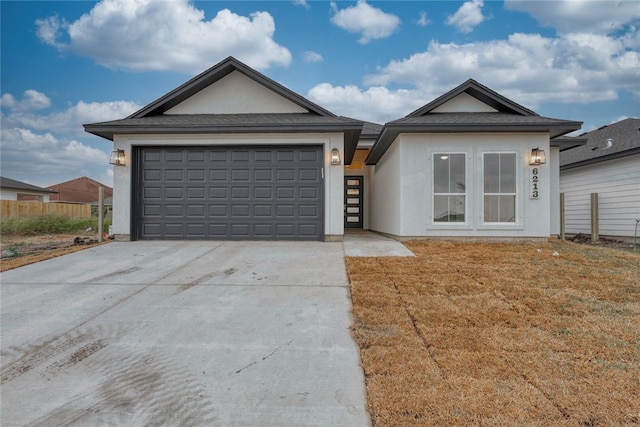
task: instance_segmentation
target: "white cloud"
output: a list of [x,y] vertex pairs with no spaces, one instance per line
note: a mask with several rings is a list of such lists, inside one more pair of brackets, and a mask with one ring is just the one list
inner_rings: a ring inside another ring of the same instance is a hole
[[[104,170],[109,160],[107,153],[101,149],[90,146],[76,140],[59,139],[50,133],[38,133],[28,129],[20,128],[13,128],[7,129],[3,127],[1,131],[2,142],[2,164],[3,176],[7,176],[13,179],[32,182],[36,185],[46,186],[83,176],[91,176],[96,168]],[[103,172],[101,176],[93,179],[103,178],[107,175]],[[111,185],[110,181],[104,184]]]
[[518,102],[533,108],[544,102],[584,103],[617,99],[618,91],[625,90],[640,96],[640,53],[626,49],[620,40],[605,36],[572,35],[560,38],[546,38],[536,34],[513,34],[507,39],[465,44],[441,44],[432,40],[425,52],[417,53],[407,59],[391,62],[376,73],[365,78],[365,85],[409,84],[428,94],[441,92],[451,88],[469,78],[474,78]]
[[293,0],[292,2],[294,5],[301,6],[307,9],[311,8],[307,0]]
[[505,40],[496,40],[464,44],[430,42],[426,51],[413,54],[409,58],[391,61],[375,73],[364,77],[363,86],[334,86],[328,83],[316,85],[307,96],[335,113],[382,123],[402,117],[470,78],[473,78],[526,107],[536,110],[544,103],[586,104],[595,102],[616,100],[624,90],[640,98],[640,52],[629,48],[627,40],[636,40],[637,35],[631,34],[618,38],[602,35],[572,34],[557,38],[544,37],[538,34],[513,34]]
[[82,125],[86,123],[111,120],[123,118],[138,110],[140,106],[129,101],[97,102],[79,102],[62,111],[44,112],[40,110],[50,107],[51,103],[46,95],[35,90],[27,90],[21,99],[16,99],[11,93],[2,94],[2,128],[1,132],[2,148],[1,165],[4,176],[42,186],[46,186],[83,176],[89,176],[109,186],[113,179],[108,160],[111,144],[85,133]]
[[305,51],[303,54],[303,61],[306,63],[315,63],[322,62],[324,59],[322,55],[316,52],[312,51]]
[[383,86],[375,86],[364,90],[354,85],[340,86],[334,86],[328,83],[321,83],[312,88],[306,96],[320,105],[326,106],[329,110],[340,115],[380,123],[384,123],[402,116],[424,104],[419,91],[402,89],[393,91]]
[[68,23],[63,19],[61,19],[57,16],[53,16],[42,19],[36,20],[37,31],[37,35],[40,40],[46,44],[62,50],[65,46],[64,44],[58,40],[62,35],[63,30],[68,27]]
[[385,38],[394,33],[400,24],[400,18],[396,15],[383,12],[381,9],[370,6],[365,0],[358,0],[356,5],[339,10],[335,2],[331,2],[331,7],[334,13],[331,18],[331,22],[338,27],[349,32],[362,34],[358,42],[361,44],[365,44],[372,40],[377,39]]
[[455,26],[458,30],[464,33],[470,33],[474,28],[485,20],[485,17],[482,13],[482,8],[484,5],[483,0],[472,0],[464,3],[455,14],[449,16],[446,22],[449,25]]
[[532,16],[542,25],[555,28],[561,33],[571,33],[569,32],[607,34],[621,29],[627,25],[638,25],[640,20],[640,8],[637,1],[603,0],[557,0],[549,1],[513,0],[505,0],[505,8],[528,13]]
[[[85,135],[82,125],[86,123],[119,119],[126,117],[142,107],[129,101],[89,102],[81,101],[65,110],[52,112],[47,114],[37,113],[30,110],[41,109],[49,106],[50,102],[46,95],[34,90],[27,90],[23,99],[17,102],[11,94],[3,94],[2,99],[2,106],[5,107],[5,100],[13,99],[13,105],[9,113],[2,116],[3,128],[18,127],[50,132],[57,134]],[[26,108],[27,104],[31,108]]]
[[8,93],[3,94],[0,100],[0,105],[4,108],[8,108],[12,110],[21,112],[39,110],[45,109],[51,106],[51,100],[44,94],[35,90],[29,89],[24,92],[22,101],[17,101],[13,95]]
[[419,26],[423,26],[423,27],[428,25],[432,22],[428,19],[427,14],[425,11],[420,11],[419,16],[417,23]]
[[[99,64],[114,69],[124,69],[136,71],[167,70],[191,73],[199,72],[210,66],[214,58],[221,60],[229,55],[233,55],[254,68],[265,69],[273,65],[289,66],[292,54],[284,47],[274,41],[275,25],[273,18],[268,12],[254,12],[248,17],[236,14],[227,9],[220,10],[214,18],[207,21],[203,12],[186,0],[161,1],[147,0],[103,0],[94,6],[92,10],[71,24],[54,17],[37,20],[37,34],[42,41],[61,50],[92,58]],[[63,41],[63,35],[68,36],[68,41]]]

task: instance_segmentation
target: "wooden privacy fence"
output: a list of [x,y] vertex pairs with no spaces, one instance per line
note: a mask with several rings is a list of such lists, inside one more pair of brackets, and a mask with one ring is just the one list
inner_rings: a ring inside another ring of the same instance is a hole
[[56,215],[74,218],[91,218],[91,204],[85,204],[53,203],[31,201],[0,200],[0,218],[4,219],[20,217],[34,217],[46,215]]

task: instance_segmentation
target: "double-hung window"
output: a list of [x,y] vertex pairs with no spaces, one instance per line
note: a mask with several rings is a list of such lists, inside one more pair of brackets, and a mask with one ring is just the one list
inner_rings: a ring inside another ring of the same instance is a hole
[[483,184],[484,208],[483,219],[484,223],[516,223],[516,211],[517,191],[516,178],[517,172],[516,157],[516,153],[484,153],[483,162]]
[[466,223],[466,155],[463,153],[433,153],[433,223]]

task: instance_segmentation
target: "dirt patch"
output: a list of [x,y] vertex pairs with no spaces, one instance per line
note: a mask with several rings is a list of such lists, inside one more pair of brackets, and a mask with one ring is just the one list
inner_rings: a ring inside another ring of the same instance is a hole
[[640,375],[640,254],[553,240],[547,243],[529,244],[438,242],[407,242],[416,257],[347,258],[347,269],[351,284],[354,319],[353,333],[360,347],[366,382],[368,408],[376,426],[422,425],[640,425]]
[[[53,234],[33,236],[2,236],[0,243],[0,272],[9,270],[48,259],[82,250],[99,244],[97,234],[91,233],[83,234]],[[102,243],[108,242],[108,239]]]
[[[568,241],[580,244],[586,244],[594,246],[604,247],[609,248],[623,250],[634,251],[634,245],[633,238],[620,238],[600,237],[597,242],[591,244],[591,236],[588,234],[579,233],[573,236],[569,236],[565,239]],[[635,250],[640,249],[636,246]],[[636,241],[636,245],[639,244]]]

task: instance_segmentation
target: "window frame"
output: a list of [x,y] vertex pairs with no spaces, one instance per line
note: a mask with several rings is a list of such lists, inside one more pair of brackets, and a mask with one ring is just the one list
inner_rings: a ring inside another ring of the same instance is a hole
[[[431,183],[430,194],[431,207],[430,212],[431,219],[430,226],[434,228],[469,228],[471,225],[470,218],[471,193],[469,185],[470,179],[470,160],[472,157],[472,152],[461,150],[443,150],[431,150],[428,157],[430,165],[430,179]],[[436,184],[435,173],[435,164],[436,156],[443,155],[464,155],[464,193],[435,193]],[[464,222],[435,222],[435,195],[460,196],[464,196]]]
[[[480,196],[481,200],[479,213],[481,219],[480,223],[483,228],[521,228],[520,212],[521,206],[520,198],[522,192],[519,183],[522,177],[520,161],[520,152],[511,150],[510,151],[502,150],[492,150],[490,151],[483,151],[480,156]],[[489,193],[485,192],[485,163],[486,155],[491,155],[494,154],[514,154],[514,166],[515,174],[514,179],[515,193],[508,192],[498,193],[493,192]],[[490,222],[485,220],[485,196],[513,196],[514,200],[514,221],[504,222]]]

